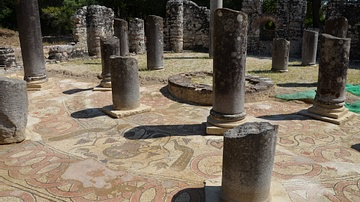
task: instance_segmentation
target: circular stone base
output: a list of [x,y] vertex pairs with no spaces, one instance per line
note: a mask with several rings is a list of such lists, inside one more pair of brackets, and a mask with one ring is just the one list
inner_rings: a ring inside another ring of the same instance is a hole
[[[175,97],[181,100],[191,102],[196,104],[205,105],[212,105],[212,76],[213,76],[211,72],[189,72],[175,75],[168,78],[168,89],[171,94]],[[265,100],[270,96],[274,95],[274,83],[268,78],[264,78],[257,76],[246,75],[245,79],[246,81],[245,102],[255,102]]]

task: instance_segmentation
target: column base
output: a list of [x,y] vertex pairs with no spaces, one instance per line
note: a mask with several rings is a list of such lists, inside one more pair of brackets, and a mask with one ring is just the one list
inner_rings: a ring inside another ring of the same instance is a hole
[[318,65],[316,63],[314,64],[307,64],[301,63],[301,66],[313,66],[311,67]]
[[247,118],[245,118],[241,120],[230,122],[229,121],[225,122],[214,118],[210,115],[209,117],[208,115],[206,126],[206,134],[211,135],[224,135],[225,132],[248,121]]
[[101,82],[99,85],[93,88],[93,91],[112,91],[111,82]]
[[27,82],[27,91],[38,91],[45,90],[49,89],[53,87],[53,82],[48,80],[46,77],[45,79],[37,81]]
[[285,73],[288,72],[288,69],[284,70],[275,69],[271,69],[272,73],[273,72]]
[[129,116],[134,115],[151,111],[152,108],[149,106],[145,106],[147,105],[140,104],[140,106],[134,109],[128,110],[117,110],[113,109],[113,105],[104,107],[103,106],[102,111],[111,117],[116,118],[121,118]]
[[347,108],[343,107],[331,109],[330,108],[326,108],[319,106],[313,105],[313,106],[307,109],[302,110],[298,113],[301,115],[307,116],[316,119],[327,122],[339,125],[342,125],[349,120],[355,116],[355,113],[350,112]]
[[162,66],[160,67],[154,67],[148,68],[148,70],[153,71],[163,71],[164,69],[164,67]]
[[[220,202],[221,200],[221,193],[222,177],[217,177],[219,178],[212,179],[208,179],[204,181],[205,201],[206,202]],[[279,180],[273,177],[270,190],[270,200],[275,202],[276,201],[291,201],[286,190]]]

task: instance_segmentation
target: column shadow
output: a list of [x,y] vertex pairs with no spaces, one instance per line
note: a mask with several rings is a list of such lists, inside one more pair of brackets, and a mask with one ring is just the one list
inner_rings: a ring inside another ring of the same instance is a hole
[[270,121],[274,121],[297,120],[313,120],[315,119],[299,114],[299,112],[294,112],[296,113],[284,114],[276,114],[260,116],[256,117],[257,118],[264,119]]
[[289,88],[298,87],[315,87],[317,86],[317,82],[312,82],[314,83],[282,83],[276,84],[277,86],[284,87],[291,87]]
[[94,88],[88,88],[82,89],[78,88],[76,89],[72,89],[64,91],[63,90],[63,94],[70,95],[86,91],[92,90]]
[[174,202],[182,201],[183,202],[204,202],[205,200],[205,193],[204,188],[187,188],[182,190],[181,190],[175,194],[171,201]]
[[124,135],[125,138],[133,140],[148,139],[152,139],[165,137],[172,136],[199,136],[206,135],[206,127],[204,123],[200,124],[196,124],[180,125],[151,125],[139,126],[131,129],[125,132]]
[[78,111],[71,113],[71,117],[73,118],[80,119],[86,119],[98,117],[102,116],[106,116],[106,115],[102,110],[102,108],[88,108],[90,109],[86,109]]

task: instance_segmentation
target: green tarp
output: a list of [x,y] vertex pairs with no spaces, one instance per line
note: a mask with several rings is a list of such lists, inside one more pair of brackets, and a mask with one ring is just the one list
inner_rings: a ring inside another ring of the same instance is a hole
[[[277,98],[285,100],[305,100],[314,99],[316,94],[315,90],[306,90],[308,91],[295,92],[297,93],[289,94],[281,94],[274,96]],[[360,96],[360,85],[358,85],[346,84],[346,91],[353,94],[357,96]],[[354,103],[346,103],[345,106],[346,107],[351,111],[360,114],[360,101],[358,101]]]

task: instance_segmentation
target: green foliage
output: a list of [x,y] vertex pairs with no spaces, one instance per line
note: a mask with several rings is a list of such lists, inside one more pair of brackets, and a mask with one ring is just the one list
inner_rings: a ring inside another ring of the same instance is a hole
[[15,5],[15,1],[13,0],[1,0],[0,3],[0,27],[10,28],[11,29],[15,29],[16,27],[16,20]]
[[[82,6],[94,4],[97,2],[94,0],[63,0],[62,5],[63,6],[49,6],[41,9],[43,19],[49,23],[47,25],[51,28],[49,29],[54,31],[55,32],[49,34],[62,35],[71,33],[72,27],[72,25],[70,21],[71,16],[75,13],[77,9],[81,8]],[[43,30],[46,32],[47,29]]]

